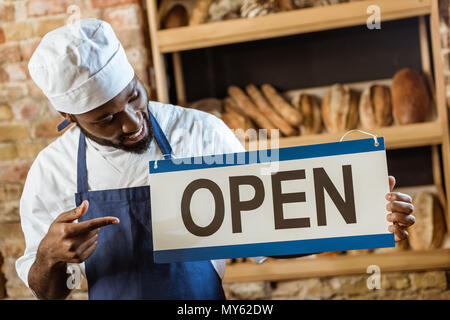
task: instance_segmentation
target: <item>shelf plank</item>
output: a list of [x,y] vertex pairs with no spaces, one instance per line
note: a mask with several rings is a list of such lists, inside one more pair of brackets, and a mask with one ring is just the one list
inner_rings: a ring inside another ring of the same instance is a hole
[[[384,137],[386,149],[393,149],[417,147],[441,144],[443,139],[442,123],[435,121],[432,122],[428,122],[405,125],[396,125],[370,130],[370,133]],[[252,150],[265,149],[269,147],[274,148],[279,148],[314,144],[336,142],[346,133],[342,132],[340,133],[327,133],[290,137],[283,137],[279,139],[279,145],[271,145],[263,140],[260,144],[258,141],[252,141],[246,144],[247,150]],[[356,132],[346,136],[345,140],[351,140],[371,137],[360,132]]]
[[321,277],[356,274],[366,274],[367,267],[371,265],[376,265],[380,267],[381,272],[410,271],[441,269],[448,269],[450,266],[450,249],[438,249],[426,251],[401,251],[393,253],[374,254],[370,254],[350,256],[334,256],[315,258],[307,258],[280,260],[273,260],[265,262],[259,265],[254,263],[239,263],[227,266],[223,282],[226,283],[260,281],[274,281],[296,279],[315,277]]
[[[208,23],[200,25],[161,30],[157,31],[157,41],[160,52],[167,53],[242,42],[258,40],[318,31],[355,26],[365,24],[369,16],[366,9],[374,4],[372,0],[346,3],[330,6],[302,9],[284,12],[248,19],[238,19]],[[382,21],[387,21],[429,14],[431,10],[431,0],[379,0],[375,3],[380,7]]]

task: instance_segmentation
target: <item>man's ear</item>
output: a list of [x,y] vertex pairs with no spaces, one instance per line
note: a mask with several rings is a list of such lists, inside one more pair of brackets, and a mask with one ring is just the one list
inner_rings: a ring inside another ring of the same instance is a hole
[[75,122],[75,120],[72,115],[67,113],[62,112],[58,112],[64,117],[64,119],[70,122]]

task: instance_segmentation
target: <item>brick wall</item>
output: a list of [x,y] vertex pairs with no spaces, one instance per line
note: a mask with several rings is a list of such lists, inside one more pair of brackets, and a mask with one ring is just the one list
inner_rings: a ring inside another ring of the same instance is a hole
[[[6,294],[8,298],[31,298],[30,293],[17,276],[14,265],[17,258],[22,255],[25,246],[19,220],[19,201],[28,170],[33,160],[40,151],[57,137],[56,125],[61,121],[61,117],[53,109],[44,95],[30,78],[27,67],[27,63],[42,37],[48,32],[63,25],[79,11],[81,18],[92,17],[102,19],[110,23],[124,47],[129,60],[135,69],[136,73],[146,86],[152,97],[154,93],[149,84],[149,69],[151,62],[144,1],[132,0],[0,0],[0,300]],[[85,298],[86,294],[82,290],[73,294],[73,298]]]
[[[61,119],[49,105],[48,101],[30,79],[26,65],[32,53],[45,33],[63,24],[70,15],[66,11],[71,4],[80,7],[81,17],[94,17],[106,20],[111,23],[126,50],[128,56],[138,75],[150,90],[147,68],[151,66],[146,21],[141,0],[0,0],[0,298],[17,299],[27,299],[33,297],[17,277],[14,266],[15,260],[24,252],[24,242],[19,220],[19,200],[28,169],[38,152],[57,137],[56,126]],[[366,286],[367,275],[320,278],[275,282],[238,283],[225,285],[227,296],[232,299],[368,299],[377,298],[450,299],[450,274],[445,271],[423,271],[425,272],[394,273],[382,274],[381,290],[369,291]],[[449,0],[441,0],[443,56],[447,86],[447,95],[450,100],[450,63]],[[87,299],[86,283],[82,282],[82,287],[71,294],[71,299]]]
[[445,271],[425,271],[421,272],[409,272],[381,273],[380,289],[368,289],[367,282],[369,275],[362,275],[316,278],[297,280],[274,282],[263,281],[257,282],[225,284],[224,287],[228,299],[272,299],[276,300],[295,299],[331,299],[335,300],[346,299],[417,299],[450,300],[450,273]]

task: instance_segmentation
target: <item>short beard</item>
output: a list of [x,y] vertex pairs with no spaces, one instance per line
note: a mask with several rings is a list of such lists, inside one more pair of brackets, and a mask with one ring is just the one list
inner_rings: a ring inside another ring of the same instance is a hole
[[124,136],[121,136],[119,144],[115,144],[108,140],[98,138],[89,133],[76,121],[77,124],[83,134],[88,138],[103,146],[108,146],[123,150],[129,152],[137,154],[141,154],[145,153],[148,149],[150,144],[153,139],[153,127],[148,115],[143,112],[143,118],[147,125],[148,130],[147,135],[138,142],[130,146],[123,144]]

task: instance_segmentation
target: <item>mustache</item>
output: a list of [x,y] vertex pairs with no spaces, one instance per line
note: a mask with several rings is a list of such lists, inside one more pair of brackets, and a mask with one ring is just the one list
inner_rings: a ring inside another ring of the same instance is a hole
[[119,139],[120,143],[124,143],[122,142],[129,137],[134,135],[140,131],[142,127],[146,122],[147,126],[147,130],[151,130],[151,126],[148,115],[144,112],[141,112],[142,117],[141,124],[137,130],[133,132],[126,133],[121,135]]
[[106,139],[102,139],[95,136],[91,134],[86,130],[76,121],[77,125],[83,134],[88,138],[100,144],[101,145],[114,147],[125,151],[134,153],[141,154],[145,153],[154,137],[153,134],[153,126],[150,120],[149,115],[144,112],[142,112],[143,117],[144,121],[147,125],[148,130],[147,131],[147,135],[140,141],[136,144],[132,146],[128,146],[123,143],[123,139],[128,135],[123,135],[118,139],[120,143],[114,143]]

